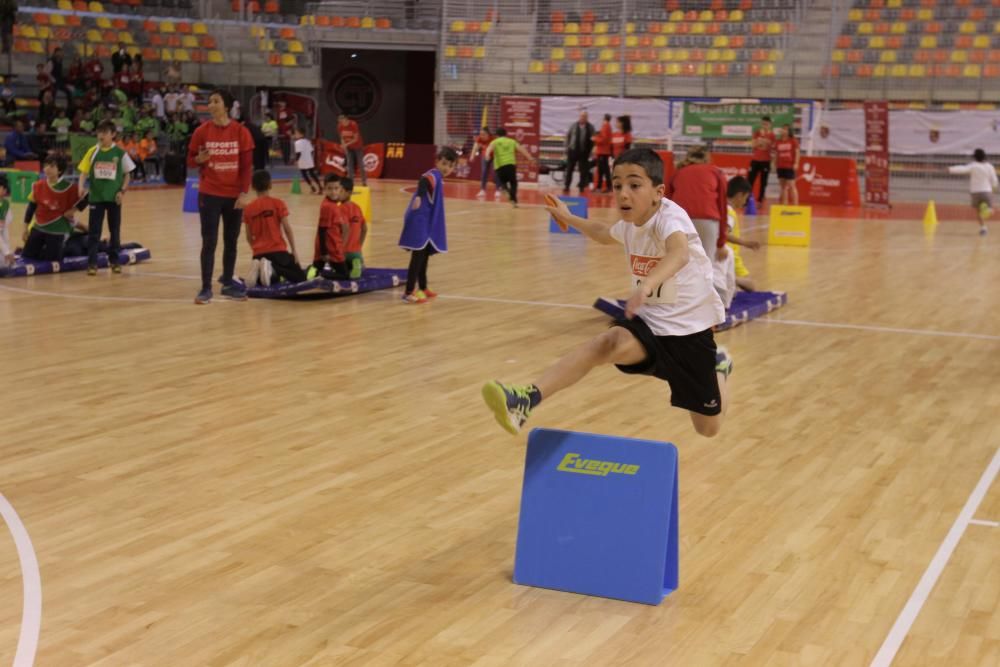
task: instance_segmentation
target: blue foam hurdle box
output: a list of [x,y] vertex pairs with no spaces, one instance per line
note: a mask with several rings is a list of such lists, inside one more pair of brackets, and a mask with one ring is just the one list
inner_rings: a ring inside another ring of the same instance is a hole
[[[572,214],[582,218],[588,218],[588,200],[584,197],[560,196],[557,198],[566,203],[569,209]],[[550,215],[550,224],[549,229],[550,233],[563,234],[575,234],[580,235],[581,233],[573,227],[569,227],[567,231],[562,230]]]
[[196,213],[199,211],[198,202],[198,178],[186,178],[185,189],[183,203],[183,213]]
[[533,429],[528,438],[513,580],[519,584],[656,605],[678,587],[678,459],[676,447],[669,443],[547,429]]

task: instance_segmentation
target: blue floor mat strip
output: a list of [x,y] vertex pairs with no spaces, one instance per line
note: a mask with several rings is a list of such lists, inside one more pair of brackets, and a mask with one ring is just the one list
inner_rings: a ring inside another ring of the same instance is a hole
[[[18,255],[13,267],[0,267],[0,278],[29,276],[78,271],[86,270],[88,263],[88,256],[74,256],[66,257],[60,262],[53,262],[30,260],[25,260]],[[146,261],[152,257],[149,250],[141,246],[121,250],[119,254],[119,262],[122,266]],[[98,267],[105,268],[109,266],[108,255],[102,251],[98,256]]]
[[[726,330],[762,316],[786,304],[787,300],[787,293],[781,292],[747,292],[741,291],[736,293],[731,306],[727,313],[726,320],[715,328],[716,332]],[[593,304],[594,308],[614,318],[624,317],[624,309],[625,301],[599,297]]]
[[343,296],[396,287],[406,282],[407,269],[366,268],[358,280],[333,280],[318,278],[299,283],[281,283],[276,285],[248,287],[248,297],[277,299],[303,297],[328,296]]

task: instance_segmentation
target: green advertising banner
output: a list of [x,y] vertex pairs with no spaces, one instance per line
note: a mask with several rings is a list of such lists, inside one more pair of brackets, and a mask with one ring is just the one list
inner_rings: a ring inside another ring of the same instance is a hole
[[683,111],[683,135],[711,139],[751,139],[754,130],[759,128],[761,116],[770,115],[774,128],[794,123],[796,109],[794,104],[768,103],[706,103],[684,102]]

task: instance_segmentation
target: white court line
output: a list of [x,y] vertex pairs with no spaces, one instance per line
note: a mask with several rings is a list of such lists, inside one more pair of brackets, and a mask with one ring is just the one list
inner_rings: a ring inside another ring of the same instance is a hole
[[42,597],[39,567],[34,549],[27,531],[14,509],[4,496],[0,493],[0,511],[11,533],[19,558],[23,584],[23,601],[22,618],[19,639],[12,667],[30,667],[34,664],[40,631],[42,602]]
[[128,297],[120,297],[49,292],[12,287],[4,285],[0,285],[0,290],[26,294],[72,299],[102,301],[125,302],[154,302],[161,303],[165,302],[190,303],[194,300],[180,299],[156,298]]
[[972,519],[968,522],[971,524],[992,527],[1000,527],[1000,521],[995,521],[976,519]]
[[782,324],[800,326],[808,326],[820,328],[832,328],[897,333],[934,336],[965,338],[1000,341],[1000,335],[979,334],[975,333],[954,332],[888,327],[872,325],[844,324],[838,323],[818,322],[784,319],[776,319],[766,316],[758,319],[760,321],[773,324]]
[[477,297],[458,295],[439,295],[438,298],[445,299],[476,301],[537,306],[566,308],[590,310],[591,306],[571,304],[554,303],[535,301],[516,300],[508,299],[481,297]]
[[968,525],[973,522],[972,518],[1000,470],[1000,448],[998,448],[990,462],[927,568],[917,586],[901,612],[881,647],[871,663],[871,667],[889,667],[893,661],[922,607],[925,603]]

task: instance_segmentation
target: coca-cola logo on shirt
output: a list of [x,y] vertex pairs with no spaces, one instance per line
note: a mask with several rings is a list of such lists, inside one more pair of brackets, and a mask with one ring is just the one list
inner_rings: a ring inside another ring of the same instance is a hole
[[630,257],[632,274],[638,276],[648,276],[651,271],[657,266],[661,259],[660,257],[651,257],[632,254]]

